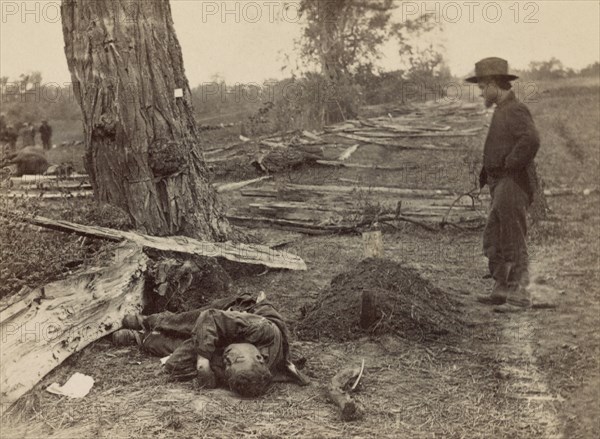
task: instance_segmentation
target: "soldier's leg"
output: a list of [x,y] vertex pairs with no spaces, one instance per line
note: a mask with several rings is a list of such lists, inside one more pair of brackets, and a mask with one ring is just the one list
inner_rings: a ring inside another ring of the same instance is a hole
[[173,334],[178,334],[184,336],[190,336],[194,327],[201,310],[194,310],[189,312],[175,313],[167,311],[146,316],[139,314],[131,314],[124,317],[123,322],[123,327],[131,329],[157,331]]
[[528,281],[528,257],[526,239],[527,230],[526,219],[526,212],[528,204],[528,195],[510,178],[506,178],[497,194],[498,202],[498,209],[500,222],[501,250],[504,259],[511,267],[508,278],[509,288],[508,303],[517,306],[528,307],[532,303],[526,288]]

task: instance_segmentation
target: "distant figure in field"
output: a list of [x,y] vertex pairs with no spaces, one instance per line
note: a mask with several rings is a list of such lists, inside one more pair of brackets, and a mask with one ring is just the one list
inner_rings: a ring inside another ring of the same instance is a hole
[[35,146],[35,133],[36,131],[33,124],[24,122],[22,127],[20,133],[22,140],[22,147]]
[[14,152],[16,149],[16,145],[18,137],[18,133],[15,127],[11,124],[7,125],[2,137],[2,141],[6,142],[8,145],[9,151]]
[[43,120],[41,125],[39,129],[44,150],[48,150],[52,148],[51,147],[52,127],[49,125],[47,120]]
[[8,152],[13,152],[16,148],[16,140],[18,136],[16,131],[13,126],[7,123],[6,117],[4,113],[0,113],[0,142],[8,147]]
[[3,136],[4,133],[7,127],[6,118],[5,113],[0,113],[0,137]]

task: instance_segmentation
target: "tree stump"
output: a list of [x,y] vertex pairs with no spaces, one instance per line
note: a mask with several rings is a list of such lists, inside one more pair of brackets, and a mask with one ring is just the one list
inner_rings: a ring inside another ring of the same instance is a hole
[[181,312],[189,311],[202,307],[214,300],[227,296],[231,290],[231,278],[215,259],[194,256],[190,258],[173,256],[169,257],[163,257],[152,263],[149,272],[148,288],[146,289],[144,314],[166,311]]
[[384,258],[384,252],[383,241],[381,231],[377,230],[375,231],[365,232],[362,234],[363,240],[363,250],[365,258]]

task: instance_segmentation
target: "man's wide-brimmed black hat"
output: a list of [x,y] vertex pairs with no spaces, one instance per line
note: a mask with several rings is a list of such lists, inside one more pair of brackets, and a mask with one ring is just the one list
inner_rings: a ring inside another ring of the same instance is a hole
[[475,75],[466,79],[467,82],[476,83],[483,78],[492,76],[503,77],[509,80],[514,80],[519,78],[516,75],[508,74],[508,62],[503,59],[495,57],[490,57],[481,60],[475,64]]

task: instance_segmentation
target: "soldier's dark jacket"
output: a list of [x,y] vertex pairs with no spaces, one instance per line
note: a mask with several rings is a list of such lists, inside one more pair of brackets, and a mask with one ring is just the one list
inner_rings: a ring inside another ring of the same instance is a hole
[[[172,370],[172,374],[181,379],[195,377],[195,357],[199,354],[210,360],[213,371],[217,374],[217,378],[222,379],[223,372],[222,355],[224,348],[230,344],[244,342],[254,344],[264,357],[267,365],[274,374],[287,374],[286,363],[290,361],[289,334],[284,320],[271,303],[265,300],[258,303],[248,295],[216,300],[209,306],[195,310],[181,313],[164,312],[145,317],[143,325],[146,330],[167,335],[168,337],[147,337],[143,345],[148,351],[155,355],[167,355],[173,352],[166,367]],[[222,311],[229,311],[225,319]],[[181,343],[173,343],[173,339],[179,339]]]
[[484,148],[483,161],[483,169],[480,183],[485,184],[488,176],[499,178],[509,175],[513,177],[517,184],[528,194],[530,203],[533,199],[534,183],[530,181],[530,172],[529,168],[540,146],[539,135],[528,108],[522,103],[516,99],[514,92],[510,91],[504,100],[496,106],[490,126]]

